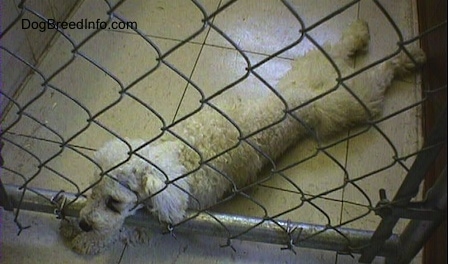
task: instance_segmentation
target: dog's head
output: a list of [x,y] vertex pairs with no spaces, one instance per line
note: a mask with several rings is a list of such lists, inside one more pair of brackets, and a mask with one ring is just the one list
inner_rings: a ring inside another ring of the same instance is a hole
[[106,235],[119,230],[123,225],[125,218],[135,213],[136,210],[143,206],[138,204],[138,195],[127,186],[114,179],[105,176],[101,181],[92,188],[92,192],[88,197],[85,207],[80,212],[79,226],[83,231],[88,232],[92,231],[102,233]]
[[[145,147],[138,151],[138,155],[132,154],[129,159],[130,150],[134,150],[144,145],[145,141],[137,140],[128,141],[132,149],[126,144],[118,140],[109,142],[96,153],[94,158],[104,171],[122,164],[106,174],[93,186],[91,195],[87,199],[85,207],[80,212],[79,226],[82,230],[88,232],[96,232],[106,235],[111,235],[120,230],[124,222],[125,218],[135,213],[139,209],[145,206],[155,213],[161,221],[175,223],[182,220],[187,210],[189,186],[185,178],[171,181],[185,172],[184,167],[178,162],[179,150],[172,142],[163,142],[154,146]],[[148,162],[157,163],[157,168]]]

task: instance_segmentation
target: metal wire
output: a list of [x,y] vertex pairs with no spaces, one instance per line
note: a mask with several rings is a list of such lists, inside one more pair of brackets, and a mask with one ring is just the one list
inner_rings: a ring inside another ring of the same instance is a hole
[[[411,166],[405,165],[405,160],[419,155],[427,149],[417,150],[411,153],[402,153],[379,124],[418,107],[440,93],[426,91],[423,99],[382,117],[370,120],[362,130],[349,132],[347,136],[331,141],[323,141],[294,113],[338,89],[344,89],[369,113],[369,109],[348,86],[346,81],[386,61],[403,51],[408,53],[407,46],[432,32],[446,27],[446,22],[413,37],[406,38],[383,4],[376,0],[372,1],[395,32],[398,40],[396,50],[383,56],[348,75],[344,76],[335,62],[313,35],[314,29],[364,1],[357,0],[336,7],[335,11],[317,19],[315,23],[307,25],[299,11],[287,0],[278,2],[298,23],[298,35],[295,40],[281,47],[256,63],[251,62],[249,53],[215,20],[240,1],[236,0],[222,3],[214,11],[209,11],[199,1],[191,0],[192,5],[201,16],[195,31],[178,39],[177,43],[164,52],[153,36],[148,34],[140,27],[127,30],[138,37],[156,54],[155,64],[128,84],[94,57],[84,52],[83,48],[102,33],[112,30],[98,28],[79,41],[60,28],[54,29],[55,37],[68,41],[71,56],[50,74],[44,73],[39,64],[27,60],[10,46],[0,42],[0,49],[13,59],[25,65],[30,74],[40,77],[40,86],[33,97],[25,101],[19,99],[21,90],[12,94],[0,90],[1,94],[9,104],[2,116],[0,138],[8,147],[13,148],[30,158],[35,170],[29,171],[12,167],[7,163],[1,164],[3,171],[14,178],[21,185],[14,201],[16,223],[21,232],[25,227],[19,221],[20,209],[41,210],[42,203],[54,207],[54,201],[48,197],[48,193],[32,187],[38,178],[47,178],[46,174],[50,172],[74,190],[73,198],[64,203],[64,207],[75,209],[84,195],[112,171],[125,163],[134,155],[145,160],[166,176],[166,186],[173,185],[179,188],[177,181],[190,175],[204,166],[226,178],[233,186],[230,194],[216,204],[222,204],[238,196],[256,206],[263,212],[260,218],[239,216],[240,221],[248,223],[244,225],[230,225],[230,220],[237,216],[213,213],[209,207],[193,213],[184,221],[171,227],[171,231],[188,230],[197,225],[203,228],[194,228],[196,232],[211,228],[220,228],[219,235],[227,239],[226,245],[233,248],[232,240],[245,238],[256,231],[271,229],[281,230],[283,238],[275,243],[285,244],[284,248],[293,251],[293,246],[304,246],[335,250],[344,254],[363,253],[365,248],[379,247],[373,254],[394,256],[388,249],[380,250],[389,236],[379,240],[359,239],[360,234],[344,229],[348,224],[357,222],[380,209],[360,185],[362,181],[400,165],[407,173]],[[318,49],[335,70],[337,77],[335,85],[326,92],[296,106],[289,106],[281,93],[257,70],[307,40]],[[246,62],[245,73],[209,95],[192,78],[193,71],[187,74],[170,61],[170,56],[193,41],[203,33],[212,33],[219,35]],[[283,116],[264,126],[252,131],[243,131],[237,122],[215,103],[216,99],[250,78],[256,78],[265,89],[283,105]],[[198,107],[182,115],[178,115],[171,120],[167,120],[154,105],[134,93],[135,87],[163,68],[186,82],[185,91],[190,87],[200,96]],[[317,147],[312,154],[282,166],[269,156],[252,141],[252,137],[282,122],[288,118],[293,119],[306,129]],[[176,131],[177,124],[187,122],[206,107],[228,121],[237,132],[238,140],[235,144],[211,157],[205,157],[200,150]],[[95,111],[62,87],[58,87],[53,81],[67,71],[77,61],[82,61],[92,66],[117,85],[119,89],[115,98]],[[370,129],[376,132],[387,144],[392,155],[390,163],[371,171],[350,178],[347,166],[332,154],[331,148],[364,134]],[[146,139],[145,144],[134,149],[123,135],[103,121],[101,117],[126,100],[130,100],[160,122],[160,130],[158,134]],[[139,150],[168,134],[180,141],[199,157],[198,167],[172,180],[156,164],[139,154]],[[214,160],[242,145],[247,145],[267,161],[270,173],[245,187],[238,187],[229,176],[214,166]],[[288,175],[288,170],[321,156],[327,157],[345,175],[342,184],[316,193],[309,193]],[[44,95],[54,93],[75,104],[86,117],[84,125],[69,134],[48,124],[34,113],[32,109]],[[129,157],[111,168],[103,168],[92,159],[92,151],[97,147],[77,144],[77,139],[91,129],[97,129],[125,143],[129,149]],[[52,163],[65,153],[71,153],[97,167],[102,172],[95,182],[83,187],[70,175],[66,175],[53,167]],[[291,207],[272,214],[265,204],[247,192],[256,187],[268,189],[275,192],[285,192],[296,196],[297,202]],[[320,200],[328,200],[362,207],[365,212],[337,224],[332,220],[333,216],[320,206]],[[281,219],[292,212],[306,206],[314,208],[325,220],[326,224],[321,226],[294,225]],[[33,7],[32,1],[22,0],[18,6],[19,13],[0,35],[0,41],[9,36],[24,16],[30,16],[39,21],[49,23],[49,19]],[[117,21],[125,23],[134,19],[120,14],[121,7],[128,1],[124,0],[116,2],[106,0],[106,19],[102,21],[108,25]],[[47,158],[29,149],[23,143],[27,140],[45,142],[59,149]],[[364,204],[328,197],[350,186],[357,190],[364,198]],[[23,118],[45,130],[46,137],[16,130]],[[0,192],[5,209],[13,209],[6,190],[0,181]],[[269,184],[274,178],[287,182],[289,187],[282,188]],[[39,205],[29,205],[29,195],[37,195],[43,199]],[[331,234],[340,244],[331,246],[323,238]],[[405,199],[403,194],[391,201],[390,205],[394,206]],[[251,240],[264,240],[263,236],[255,236]],[[435,145],[442,146],[447,140],[443,139]],[[139,201],[144,202],[160,192]],[[210,221],[202,222],[203,217],[208,217]]]

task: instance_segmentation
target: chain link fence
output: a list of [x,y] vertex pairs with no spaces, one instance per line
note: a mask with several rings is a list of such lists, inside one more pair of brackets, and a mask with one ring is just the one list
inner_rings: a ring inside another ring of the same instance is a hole
[[[30,1],[21,1],[16,7],[17,13],[1,31],[0,46],[4,60],[19,63],[27,77],[12,90],[2,90],[2,183],[0,191],[4,208],[15,212],[15,221],[21,233],[28,225],[20,220],[20,210],[31,210],[76,216],[91,188],[99,182],[92,154],[108,139],[117,138],[124,142],[133,137],[140,137],[150,144],[165,134],[170,133],[186,144],[201,157],[201,153],[185,139],[175,133],[176,128],[206,107],[213,109],[240,132],[239,144],[252,144],[250,137],[276,124],[272,123],[246,135],[240,127],[220,106],[220,100],[239,100],[231,93],[236,92],[244,96],[284,96],[277,91],[273,77],[267,77],[280,60],[290,62],[298,47],[319,49],[330,60],[323,48],[317,28],[333,26],[335,20],[360,12],[363,5],[368,5],[384,20],[379,24],[390,28],[395,37],[388,52],[376,52],[370,60],[356,63],[363,66],[354,71],[355,76],[374,67],[418,42],[423,36],[446,27],[446,23],[421,33],[409,33],[405,35],[382,1],[338,1],[332,11],[305,14],[307,2],[273,1],[275,9],[263,12],[260,17],[252,17],[255,21],[237,20],[232,14],[239,14],[239,1],[222,1],[215,6],[197,1],[183,1],[184,13],[170,14],[172,2],[165,5],[149,1],[147,23],[155,26],[148,29],[142,21],[136,22],[129,1],[97,1],[95,7],[78,7],[95,9],[93,17],[73,18],[84,30],[71,29],[69,24],[60,24],[55,28],[54,17],[44,14]],[[424,241],[404,238],[412,236],[424,237],[432,228],[425,230],[416,227],[424,223],[438,224],[443,218],[445,189],[435,187],[424,202],[410,203],[416,196],[427,169],[446,142],[446,116],[439,122],[433,135],[420,144],[420,138],[399,143],[394,135],[420,135],[421,104],[440,94],[447,87],[433,87],[432,91],[423,91],[423,97],[410,91],[398,96],[409,96],[378,118],[358,129],[341,134],[330,140],[319,139],[311,132],[311,139],[301,143],[303,151],[290,151],[282,161],[269,160],[269,165],[258,180],[245,188],[237,189],[211,209],[192,212],[187,221],[170,227],[170,232],[197,232],[224,237],[226,246],[233,247],[233,239],[243,239],[282,244],[284,249],[294,250],[296,246],[333,250],[345,254],[362,254],[360,261],[369,263],[378,254],[395,260],[402,249],[404,262],[415,256]],[[277,30],[285,31],[292,35],[280,41],[283,45],[272,46],[265,43],[264,34],[270,39],[273,32],[260,32],[262,46],[251,51],[248,47],[248,42],[238,29],[250,23],[265,23],[257,19],[267,14],[287,18],[295,26],[279,24]],[[48,45],[33,55],[45,54],[29,60],[10,40],[14,32],[25,30],[24,25],[50,35]],[[210,48],[220,44],[234,57],[236,65],[223,66]],[[134,225],[159,226],[158,221],[146,214],[139,214],[129,219]],[[61,189],[69,199],[61,209],[53,199]],[[203,63],[213,69],[208,72],[196,72],[179,61],[197,66]],[[412,126],[398,126],[392,132],[386,127],[412,117]],[[152,20],[153,12],[167,12],[167,21]],[[364,162],[363,169],[351,169],[350,162]],[[307,102],[299,106],[283,109],[288,114],[305,106]],[[121,54],[125,46],[137,44],[128,54]],[[400,218],[413,219],[405,229],[406,223],[397,225]],[[118,56],[120,66],[111,66],[111,59]],[[156,89],[155,80],[163,80],[160,84],[168,89]],[[217,43],[207,43],[206,36],[216,38]],[[336,81],[336,86],[343,85],[348,76]],[[208,75],[208,81],[200,81],[197,75]],[[116,50],[104,50],[106,41]],[[406,82],[414,86],[415,79],[408,76]],[[350,148],[348,144],[359,141],[359,147]],[[234,71],[232,78],[220,71]],[[214,156],[199,165],[207,166]],[[225,23],[227,17],[231,17],[231,26]],[[244,90],[248,87],[256,86],[258,90]],[[197,58],[191,54],[209,54]],[[440,181],[447,181],[445,171]],[[184,28],[175,34],[174,27]],[[362,159],[359,150],[369,157]],[[219,155],[225,154],[233,148],[222,151]],[[403,234],[392,235],[393,230]],[[11,76],[3,75],[4,80]]]

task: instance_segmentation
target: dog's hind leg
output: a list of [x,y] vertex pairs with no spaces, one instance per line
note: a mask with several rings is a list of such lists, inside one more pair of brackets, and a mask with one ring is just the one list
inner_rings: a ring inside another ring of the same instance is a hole
[[392,58],[345,81],[335,91],[324,97],[318,100],[314,103],[315,115],[319,121],[315,127],[319,136],[326,136],[345,128],[366,122],[381,113],[382,105],[386,90],[391,84],[395,76],[412,71],[425,62],[425,56],[422,50],[418,49],[414,49],[409,52],[412,57],[412,60],[404,51]]
[[419,48],[412,48],[411,50],[407,50],[407,53],[403,51],[399,55],[395,56],[392,60],[388,61],[388,63],[390,62],[391,63],[394,70],[394,74],[397,75],[401,75],[409,73],[414,70],[417,70],[420,66],[424,64],[426,60],[426,56],[424,52]]
[[337,57],[347,59],[355,55],[357,52],[365,50],[367,47],[370,39],[369,28],[367,22],[360,20],[356,20],[343,32],[340,40],[336,45],[331,46],[330,53],[331,57]]
[[419,67],[425,62],[425,54],[421,49],[417,48],[409,50],[410,57],[404,52],[403,52],[377,66],[372,70],[362,73],[360,78],[357,77],[355,83],[355,93],[367,107],[372,117],[377,115],[381,112],[382,104],[386,90],[391,84],[394,78],[397,76],[405,74],[417,69]]

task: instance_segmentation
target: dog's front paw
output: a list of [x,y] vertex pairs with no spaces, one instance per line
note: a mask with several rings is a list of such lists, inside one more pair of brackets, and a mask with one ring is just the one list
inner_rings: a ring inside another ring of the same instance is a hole
[[105,250],[113,242],[109,239],[92,232],[82,232],[71,241],[71,246],[74,251],[81,254],[86,254],[90,255],[97,254]]
[[148,241],[152,238],[153,234],[149,229],[143,228],[129,227],[125,227],[121,230],[120,235],[120,239],[123,243],[133,245],[148,243]]

